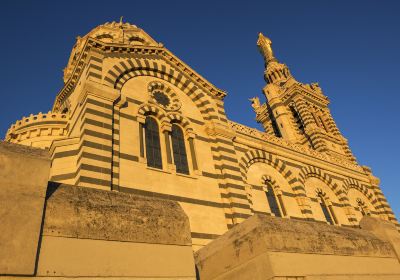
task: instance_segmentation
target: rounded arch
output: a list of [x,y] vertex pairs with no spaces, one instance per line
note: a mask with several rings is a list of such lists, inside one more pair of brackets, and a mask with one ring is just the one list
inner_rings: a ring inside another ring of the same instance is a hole
[[299,181],[304,185],[306,180],[311,177],[317,178],[326,184],[334,193],[339,199],[340,202],[344,205],[348,206],[348,199],[344,190],[335,183],[334,183],[332,179],[329,175],[319,168],[314,166],[306,166],[301,169],[299,175]]
[[218,109],[217,111],[214,102],[210,102],[215,98],[207,91],[204,91],[192,81],[201,79],[196,77],[192,74],[189,78],[179,70],[161,60],[135,59],[131,58],[119,62],[110,69],[105,76],[104,81],[105,84],[120,91],[126,82],[132,78],[139,76],[145,76],[156,77],[172,84],[187,94],[199,109],[205,120],[220,119],[218,118],[225,119],[225,116],[219,116]]
[[367,186],[365,185],[360,184],[358,181],[352,178],[346,178],[348,179],[344,180],[342,184],[344,189],[345,189],[346,193],[352,188],[356,189],[362,193],[370,200],[374,199],[373,198],[373,195],[369,190]]
[[243,182],[247,182],[247,174],[249,167],[253,164],[257,162],[263,162],[272,167],[285,178],[292,190],[295,195],[300,196],[305,196],[305,192],[304,187],[298,184],[298,180],[294,177],[293,173],[288,169],[284,161],[281,160],[272,154],[262,150],[251,150],[246,152],[244,156],[241,159],[239,163],[240,172],[242,177]]
[[357,221],[360,221],[364,215],[373,215],[371,216],[379,215],[375,204],[376,200],[373,200],[364,193],[357,188],[350,187],[348,190],[347,196],[348,196],[351,207],[352,207],[354,216]]
[[[365,185],[363,185],[359,184],[356,180],[350,183],[346,180],[343,184],[345,189],[346,189],[346,193],[350,200],[351,202],[352,194],[352,190],[354,190],[358,192],[360,197],[360,195],[364,197],[368,203],[369,204],[375,209],[377,205],[378,201]],[[354,205],[354,201],[352,201],[353,203]]]
[[162,109],[157,107],[150,104],[142,104],[138,109],[137,115],[141,117],[142,117],[143,122],[147,115],[151,115],[156,117],[160,123],[161,123],[165,122],[166,112]]
[[281,191],[281,190],[279,186],[276,181],[276,180],[273,179],[272,176],[268,175],[262,175],[261,180],[262,178],[262,183],[268,182],[274,189],[275,190],[279,191],[280,193]]
[[165,122],[166,121],[170,123],[178,123],[183,128],[186,133],[190,133],[193,132],[193,129],[190,124],[189,120],[184,117],[179,113],[175,112],[174,112],[166,114]]

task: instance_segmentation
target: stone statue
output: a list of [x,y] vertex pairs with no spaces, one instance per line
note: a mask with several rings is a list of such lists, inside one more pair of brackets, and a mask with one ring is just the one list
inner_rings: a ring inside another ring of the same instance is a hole
[[258,97],[254,97],[249,99],[252,103],[251,106],[253,107],[254,111],[257,111],[261,106],[260,101]]
[[261,33],[259,33],[257,44],[260,50],[260,51],[264,57],[266,63],[270,62],[271,61],[276,60],[273,53],[272,46],[271,48],[272,43],[270,39],[266,37]]

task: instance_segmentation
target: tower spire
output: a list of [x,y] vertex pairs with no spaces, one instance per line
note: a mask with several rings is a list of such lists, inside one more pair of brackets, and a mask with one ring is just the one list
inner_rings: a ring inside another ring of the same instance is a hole
[[277,61],[277,60],[274,56],[273,51],[271,45],[272,45],[272,41],[267,37],[265,36],[260,32],[258,36],[257,46],[258,46],[260,51],[264,58],[266,64],[273,61]]

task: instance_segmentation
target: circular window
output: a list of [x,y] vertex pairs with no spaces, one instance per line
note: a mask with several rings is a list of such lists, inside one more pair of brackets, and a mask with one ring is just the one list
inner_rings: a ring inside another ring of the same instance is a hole
[[168,107],[169,103],[170,105],[170,100],[168,96],[162,92],[158,91],[154,91],[156,92],[153,92],[153,96],[156,101],[156,102],[165,107]]
[[173,90],[163,83],[156,81],[154,81],[149,84],[148,88],[150,96],[150,102],[154,103],[163,108],[164,110],[169,111],[175,111],[180,109],[181,108],[181,104],[178,98],[176,93]]

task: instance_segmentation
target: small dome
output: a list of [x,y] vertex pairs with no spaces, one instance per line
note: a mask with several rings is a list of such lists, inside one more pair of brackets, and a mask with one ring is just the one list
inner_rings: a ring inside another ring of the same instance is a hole
[[105,44],[111,44],[135,46],[150,46],[157,47],[161,45],[159,44],[144,31],[136,26],[126,22],[125,23],[121,21],[117,22],[114,21],[110,23],[108,22],[104,24],[98,26],[93,29],[83,37],[77,37],[76,42],[71,53],[67,66],[64,70],[64,82],[66,82],[70,77],[85,43],[89,38],[93,39]]

